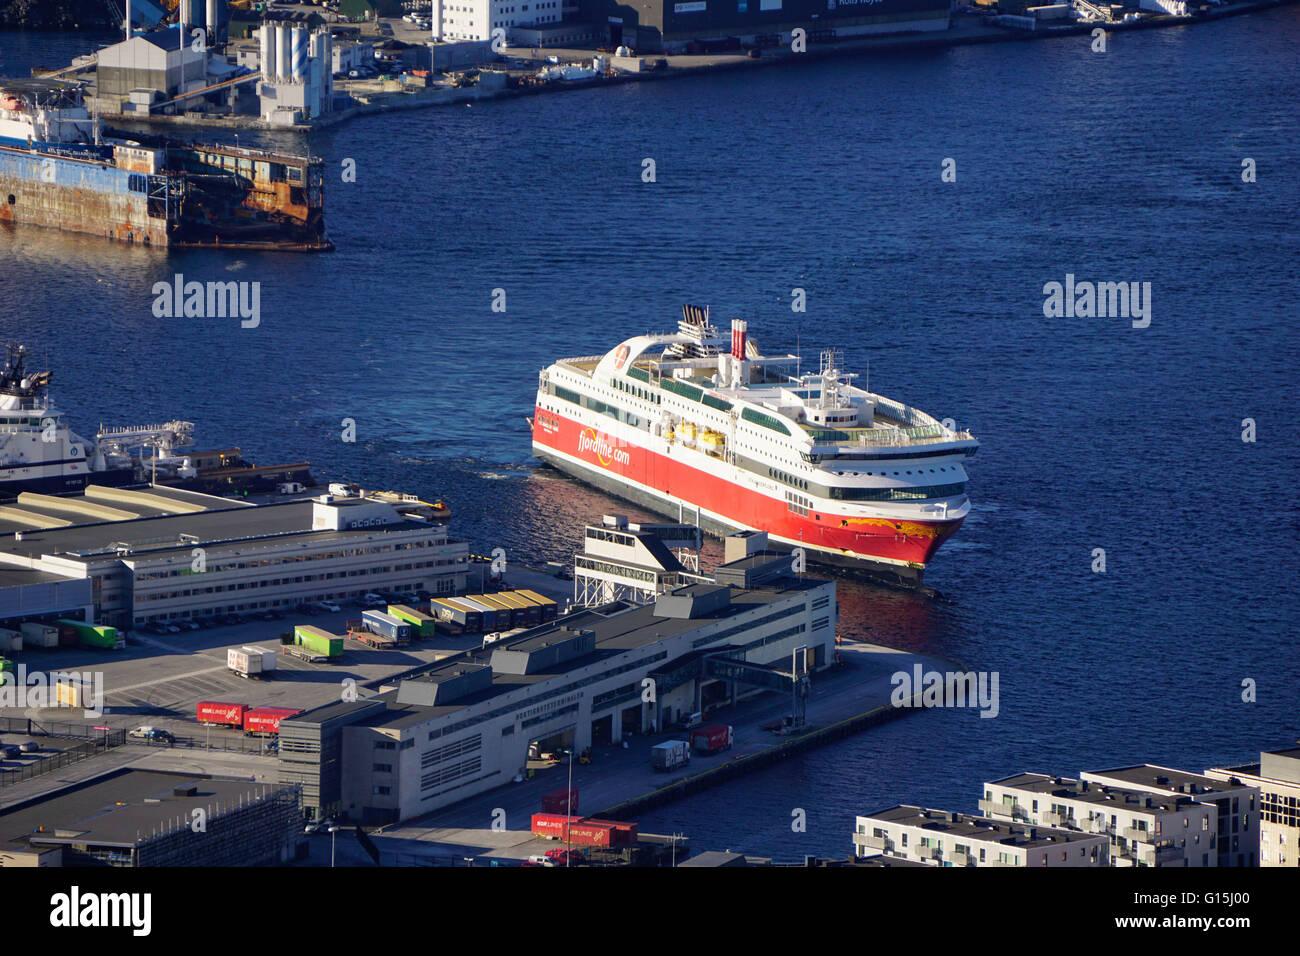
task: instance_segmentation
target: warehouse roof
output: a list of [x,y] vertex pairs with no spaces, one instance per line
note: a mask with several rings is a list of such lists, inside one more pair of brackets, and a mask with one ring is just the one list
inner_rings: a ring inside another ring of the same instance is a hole
[[61,528],[25,529],[21,538],[0,542],[0,552],[25,558],[57,554],[86,558],[115,553],[121,545],[137,556],[144,553],[155,555],[169,551],[186,551],[200,545],[209,550],[234,549],[262,539],[296,535],[316,541],[346,540],[361,535],[429,526],[425,523],[400,518],[393,523],[356,529],[312,531],[314,501],[299,500],[265,504],[253,507],[230,502],[230,506],[189,514],[177,514],[84,524]]
[[[364,702],[330,705],[310,711],[299,719],[319,723],[376,700],[387,704],[383,711],[372,711],[357,723],[361,725],[394,730],[423,723],[434,718],[466,709],[533,684],[542,683],[636,649],[648,647],[666,639],[750,615],[775,602],[823,585],[823,580],[790,578],[774,582],[772,586],[754,590],[730,589],[730,602],[707,614],[690,618],[661,616],[654,605],[639,606],[621,602],[581,610],[480,648],[473,648],[385,679],[385,685],[399,684],[402,680],[433,681],[468,664],[490,665],[493,654],[500,650],[533,649],[586,629],[594,634],[594,652],[561,661],[545,672],[518,674],[493,672],[491,684],[443,706],[425,706],[397,702],[399,690],[390,689]],[[695,584],[676,589],[675,595],[708,596],[719,590],[715,585]],[[719,637],[719,644],[705,649],[720,650],[726,646]]]
[[[193,808],[206,808],[210,819],[239,801],[246,803],[274,793],[281,787],[241,779],[126,769],[54,792],[0,812],[0,845],[75,843],[129,848],[183,818],[188,825]],[[193,788],[193,795],[177,795],[176,790]]]

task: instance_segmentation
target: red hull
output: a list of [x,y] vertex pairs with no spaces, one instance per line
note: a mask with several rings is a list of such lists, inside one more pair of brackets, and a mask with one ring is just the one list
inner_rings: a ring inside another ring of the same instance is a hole
[[896,566],[924,567],[945,540],[961,526],[962,518],[941,521],[891,520],[813,510],[806,517],[788,509],[785,502],[737,484],[674,458],[620,440],[537,406],[533,426],[533,443],[579,461],[596,475],[603,473],[611,480],[636,483],[686,505],[712,513],[733,526],[762,531],[790,543],[816,549],[819,557],[839,563],[874,562]]

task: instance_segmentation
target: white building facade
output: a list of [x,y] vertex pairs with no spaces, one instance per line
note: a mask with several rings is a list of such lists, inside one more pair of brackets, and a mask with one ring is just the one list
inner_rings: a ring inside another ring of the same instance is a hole
[[856,856],[867,857],[878,854],[940,866],[1055,867],[1104,867],[1108,865],[1109,839],[1104,835],[1004,821],[906,805],[901,805],[878,812],[857,817],[853,841]]
[[431,16],[433,39],[444,41],[467,40],[491,40],[495,29],[505,31],[500,35],[509,40],[511,28],[543,26],[558,23],[562,17],[562,0],[433,0]]
[[1107,836],[1110,843],[1110,864],[1117,867],[1217,867],[1217,808],[1184,795],[1158,794],[1130,789],[1096,785],[1083,781],[1040,774],[1020,774],[985,784],[979,807],[987,818],[1010,822],[1023,822]]

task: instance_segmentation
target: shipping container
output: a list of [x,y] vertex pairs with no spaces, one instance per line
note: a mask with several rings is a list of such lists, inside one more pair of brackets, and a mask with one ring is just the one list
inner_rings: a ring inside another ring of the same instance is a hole
[[[496,613],[494,626],[498,629],[508,629],[522,624],[522,619],[515,621],[516,609],[506,602],[502,600],[498,594],[477,594],[466,597]],[[489,629],[487,616],[485,613],[485,630]]]
[[437,619],[403,604],[388,605],[388,614],[411,625],[411,636],[418,638],[429,638],[435,635]]
[[480,633],[483,629],[482,611],[460,603],[453,598],[431,599],[430,612],[439,622],[449,626],[453,633]]
[[627,846],[635,844],[638,838],[638,825],[633,822],[629,822],[606,820],[599,820],[592,818],[584,822],[609,826],[612,831],[612,845],[619,846]]
[[21,632],[29,646],[47,649],[58,647],[60,633],[59,629],[47,624],[36,622],[24,622],[21,626]]
[[556,601],[530,589],[520,589],[515,593],[532,601],[538,605],[540,610],[540,619],[543,623],[555,620],[558,614],[558,605]]
[[411,632],[411,625],[405,621],[380,610],[365,610],[362,616],[362,625],[365,629],[400,643],[409,643]]
[[515,626],[531,626],[541,622],[540,607],[530,600],[512,591],[502,591],[492,595],[500,601],[510,606],[513,611],[512,620]]
[[8,629],[0,629],[0,651],[11,651],[16,652],[22,650],[23,642],[23,637],[22,632]]
[[343,651],[343,638],[332,634],[316,627],[299,625],[294,628],[295,643],[310,651],[328,658],[334,658],[340,656]]
[[561,814],[547,813],[536,813],[531,816],[531,831],[534,835],[554,839],[562,839],[566,833],[568,824],[580,822],[581,817]]
[[607,823],[602,823],[590,820],[584,820],[569,825],[563,839],[566,844],[579,847],[611,847],[615,844],[614,827]]
[[109,626],[95,625],[80,621],[61,619],[55,622],[60,627],[61,633],[64,628],[71,628],[74,634],[75,642],[81,646],[104,649],[116,649],[124,646],[125,642],[119,635],[116,628]]
[[197,704],[196,711],[196,719],[202,724],[242,727],[245,715],[248,709],[247,705],[237,703],[210,701],[202,701]]
[[475,596],[462,596],[454,598],[448,598],[447,601],[461,604],[469,609],[478,611],[481,617],[483,631],[506,630],[510,628],[510,612],[506,609],[498,608],[484,603]]
[[651,748],[652,763],[653,769],[663,771],[672,770],[686,765],[689,761],[690,755],[688,742],[683,740],[672,740],[658,744]]
[[301,709],[269,707],[249,709],[244,715],[243,728],[245,734],[254,735],[278,735],[280,720],[303,713]]
[[579,791],[575,789],[560,789],[543,794],[541,802],[542,810],[547,813],[562,814],[573,814],[578,810],[579,802]]
[[697,728],[691,731],[690,738],[691,747],[696,753],[713,754],[731,747],[733,740],[733,729],[730,725],[720,724],[712,724]]
[[228,649],[227,665],[230,670],[242,677],[263,677],[272,674],[276,667],[276,652],[257,646],[243,646],[245,647]]

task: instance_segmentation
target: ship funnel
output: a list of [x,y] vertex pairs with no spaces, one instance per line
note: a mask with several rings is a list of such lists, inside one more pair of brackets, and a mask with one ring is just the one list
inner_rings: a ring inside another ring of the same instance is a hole
[[747,324],[746,320],[733,319],[731,325],[732,344],[731,353],[735,358],[744,360],[745,356],[747,340]]

